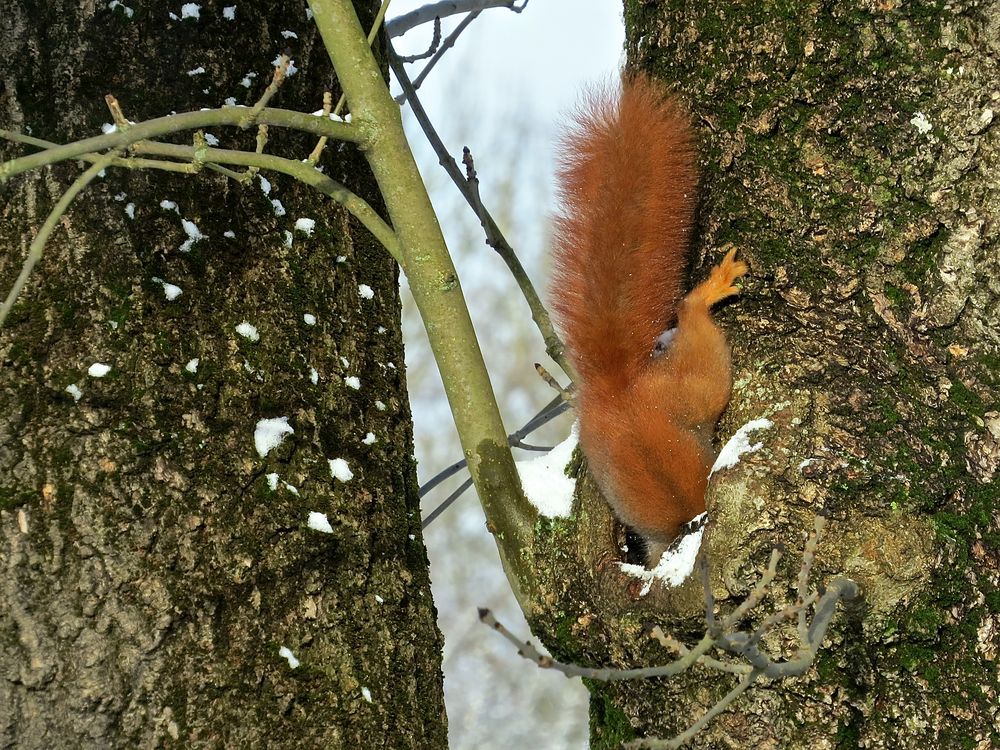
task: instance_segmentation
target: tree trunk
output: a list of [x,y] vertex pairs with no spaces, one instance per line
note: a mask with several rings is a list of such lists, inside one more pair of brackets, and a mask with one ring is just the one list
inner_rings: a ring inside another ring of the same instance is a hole
[[[997,647],[1000,636],[998,473],[1000,461],[1000,204],[997,200],[1000,129],[996,126],[1000,2],[738,4],[723,0],[693,3],[628,0],[625,4],[629,64],[676,83],[700,128],[703,184],[695,279],[732,243],[751,265],[742,296],[718,314],[733,346],[735,389],[719,433],[724,439],[750,420],[767,417],[774,426],[750,436],[763,447],[714,479],[709,494],[708,550],[715,594],[724,612],[744,600],[775,544],[790,548],[777,582],[753,622],[793,599],[801,540],[822,508],[831,516],[812,577],[849,576],[862,586],[861,604],[842,610],[814,666],[803,678],[757,686],[686,746],[694,748],[999,748]],[[532,625],[557,656],[589,664],[642,665],[668,662],[675,656],[650,642],[646,626],[656,623],[690,645],[704,630],[699,582],[643,597],[618,570],[617,528],[589,485],[573,518],[540,524],[536,558],[542,581]],[[697,667],[679,680],[592,684],[592,748],[611,748],[635,736],[672,736],[693,722],[737,681]],[[784,631],[766,643],[777,655],[790,653]]]
[[[365,230],[335,207],[284,178],[268,175],[243,186],[209,170],[195,176],[110,170],[71,206],[0,338],[0,747],[434,748],[446,746],[440,651],[420,526],[399,325],[396,266]],[[0,13],[1,126],[62,142],[94,134],[110,119],[102,95],[113,92],[131,120],[220,105],[229,97],[252,105],[270,80],[273,60],[288,47],[299,71],[279,91],[276,106],[315,111],[335,77],[302,2],[240,2],[229,20],[218,6],[188,7],[121,3],[9,2]],[[20,268],[29,240],[80,167],[72,163],[17,178],[4,186],[0,278],[5,295]],[[374,182],[359,152],[331,142],[322,161],[326,171],[378,206]],[[267,151],[305,159],[315,141],[271,130]],[[254,129],[247,133],[214,132],[226,147],[254,148]],[[270,449],[254,440],[269,423],[284,440]],[[330,531],[315,530],[307,522],[313,512],[327,515]],[[335,458],[345,461],[354,478],[334,479]],[[316,220],[312,236],[294,227],[299,217]],[[370,24],[377,2],[364,1],[361,14]],[[25,151],[3,144],[3,159]]]

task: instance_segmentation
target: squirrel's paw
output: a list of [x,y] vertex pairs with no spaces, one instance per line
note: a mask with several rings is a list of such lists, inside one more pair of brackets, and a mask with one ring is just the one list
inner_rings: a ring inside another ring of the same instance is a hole
[[709,306],[730,296],[737,294],[741,290],[733,283],[749,271],[746,263],[735,259],[736,249],[732,248],[721,262],[712,271],[708,279],[702,284],[704,288],[703,295]]

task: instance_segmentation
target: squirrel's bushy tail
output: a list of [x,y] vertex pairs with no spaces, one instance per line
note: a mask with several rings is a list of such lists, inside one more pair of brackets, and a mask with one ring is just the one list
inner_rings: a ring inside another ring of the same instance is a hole
[[554,276],[551,294],[555,317],[584,388],[605,387],[617,392],[634,379],[639,368],[648,361],[658,336],[673,323],[683,284],[696,200],[697,176],[693,138],[687,114],[659,84],[641,75],[624,77],[620,90],[592,92],[581,108],[574,126],[563,139],[558,157],[561,210],[555,221]]

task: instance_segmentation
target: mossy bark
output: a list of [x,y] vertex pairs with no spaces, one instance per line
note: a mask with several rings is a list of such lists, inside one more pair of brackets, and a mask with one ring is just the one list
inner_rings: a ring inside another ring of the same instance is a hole
[[[193,176],[109,171],[72,206],[0,336],[0,746],[23,748],[85,747],[445,747],[440,647],[421,536],[399,326],[396,266],[365,230],[330,203],[275,175],[243,187],[209,171]],[[0,19],[1,125],[60,142],[96,133],[109,118],[102,96],[115,93],[131,120],[221,104],[228,96],[251,105],[269,80],[272,60],[289,46],[299,72],[287,80],[275,103],[315,111],[335,77],[302,3],[238,3],[234,21],[202,3],[199,18],[170,18],[172,7],[119,4],[9,2]],[[8,290],[34,231],[80,167],[69,163],[4,185],[0,283]],[[321,163],[326,171],[378,206],[373,180],[360,153],[331,142]],[[253,440],[259,420],[285,416],[294,432],[262,457]],[[268,151],[305,159],[315,141],[271,130]],[[254,133],[216,132],[223,145],[253,149]],[[332,477],[329,460],[345,459],[354,477],[345,483]],[[308,527],[309,512],[326,513],[332,534]],[[316,220],[312,236],[293,229],[298,217]],[[206,236],[189,246],[182,218]],[[243,321],[257,328],[258,341],[236,332]],[[96,361],[112,368],[100,379],[87,373]],[[284,646],[301,662],[295,669],[278,652]],[[360,12],[370,21],[377,3],[364,2]],[[2,144],[2,159],[23,152]]]
[[[790,548],[764,613],[792,600],[804,533],[822,508],[831,515],[813,578],[845,574],[862,585],[862,601],[843,609],[813,669],[802,678],[757,686],[688,745],[693,748],[990,748],[999,746],[997,649],[1000,631],[1000,514],[997,509],[1000,468],[1000,204],[998,200],[1000,40],[1000,2],[754,3],[629,0],[624,4],[629,64],[673,83],[690,107],[701,136],[703,195],[693,275],[696,280],[728,244],[736,245],[751,267],[742,296],[717,314],[733,343],[735,389],[719,432],[723,439],[748,421],[766,416],[774,426],[750,436],[763,447],[714,479],[707,499],[711,521],[706,537],[716,595],[723,610],[743,600],[776,544]],[[558,656],[589,664],[632,666],[666,662],[675,656],[650,643],[647,626],[657,622],[682,641],[700,636],[702,598],[698,582],[643,597],[617,567],[619,531],[586,482],[572,520],[540,523],[534,556],[542,583],[533,611],[534,628]],[[592,685],[592,748],[611,748],[635,736],[672,736],[690,724],[736,682],[697,668],[680,680]],[[766,643],[776,654],[789,653],[789,633],[779,632]]]

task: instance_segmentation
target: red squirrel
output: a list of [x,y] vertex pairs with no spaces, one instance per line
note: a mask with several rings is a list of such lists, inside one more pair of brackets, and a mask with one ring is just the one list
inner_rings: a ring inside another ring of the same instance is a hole
[[653,567],[683,524],[704,511],[707,479],[716,454],[711,442],[717,421],[729,401],[731,386],[730,353],[724,334],[713,321],[710,310],[715,303],[739,292],[733,282],[749,270],[731,250],[705,281],[681,298],[696,202],[697,176],[693,135],[687,114],[660,85],[641,74],[624,77],[620,91],[592,93],[562,144],[559,179],[562,208],[555,220],[553,309],[571,361],[578,374],[576,402],[580,442],[593,477],[619,519],[643,537],[647,546],[647,564]]

